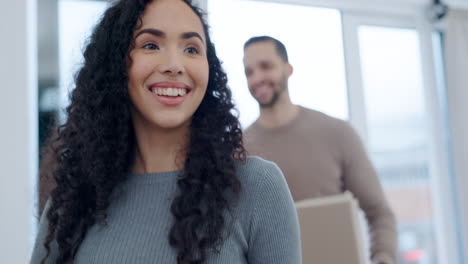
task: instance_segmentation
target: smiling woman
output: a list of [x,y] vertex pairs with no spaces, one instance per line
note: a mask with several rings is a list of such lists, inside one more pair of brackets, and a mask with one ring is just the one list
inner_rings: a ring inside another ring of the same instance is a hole
[[51,139],[44,156],[47,166],[41,167],[41,178],[52,179],[53,188],[42,216],[31,263],[133,263],[176,263],[180,264],[217,263],[301,263],[297,216],[292,198],[282,174],[276,165],[258,158],[247,157],[242,144],[242,134],[237,117],[232,114],[234,107],[226,77],[209,36],[207,28],[200,11],[187,0],[136,0],[132,1],[122,0],[117,2],[106,11],[94,31],[84,53],[84,64],[78,73],[67,111],[67,120],[56,132],[56,136]]
[[[133,104],[132,115],[133,124],[137,134],[142,132],[142,124],[148,124],[143,120],[151,120],[154,125],[164,128],[183,126],[186,128],[178,131],[183,133],[188,127],[190,118],[200,104],[205,94],[208,81],[208,64],[203,26],[199,18],[181,0],[174,3],[166,1],[158,1],[147,7],[142,16],[140,28],[134,32],[134,48],[130,53],[130,66],[128,70],[129,78],[129,93]],[[167,23],[167,21],[178,21],[178,23]],[[179,89],[185,94],[179,96]]]

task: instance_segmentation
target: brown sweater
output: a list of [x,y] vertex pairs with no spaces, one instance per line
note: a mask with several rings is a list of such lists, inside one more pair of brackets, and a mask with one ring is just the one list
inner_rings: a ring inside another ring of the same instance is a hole
[[285,176],[295,201],[321,196],[338,194],[346,190],[353,192],[366,216],[371,234],[372,260],[390,264],[396,263],[396,227],[395,218],[387,202],[375,171],[357,134],[347,122],[331,117],[319,112],[302,107],[301,106],[297,117],[286,125],[270,129],[264,128],[256,122],[245,130],[245,146],[250,155],[255,155],[274,162],[280,167]]

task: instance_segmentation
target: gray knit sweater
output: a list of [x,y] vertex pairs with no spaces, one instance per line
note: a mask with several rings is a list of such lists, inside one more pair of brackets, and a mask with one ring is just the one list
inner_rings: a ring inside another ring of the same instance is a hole
[[[296,212],[288,187],[280,170],[275,164],[256,157],[249,157],[246,162],[237,164],[236,169],[242,188],[238,202],[233,206],[232,214],[226,212],[225,217],[228,223],[225,230],[226,237],[220,248],[219,254],[211,252],[207,264],[219,263],[234,264],[243,263],[260,264],[297,264],[301,263],[301,250],[299,228]],[[176,251],[168,244],[168,235],[173,219],[169,209],[176,192],[176,179],[179,172],[168,172],[133,175],[114,192],[108,212],[108,221],[107,226],[96,225],[90,228],[77,253],[74,264],[127,264],[176,263]],[[42,245],[47,231],[47,218],[42,215],[38,235],[30,264],[39,264],[46,251]],[[56,245],[54,243],[52,253],[46,263],[53,263],[56,256]]]

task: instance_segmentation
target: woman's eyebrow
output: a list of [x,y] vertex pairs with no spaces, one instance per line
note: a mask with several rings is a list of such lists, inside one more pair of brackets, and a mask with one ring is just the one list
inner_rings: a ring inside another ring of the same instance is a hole
[[[136,38],[141,35],[147,33],[145,34],[150,34],[159,37],[166,37],[166,34],[162,31],[157,29],[147,28],[149,29],[144,29],[138,32],[135,37]],[[187,39],[195,37],[201,40],[204,45],[205,43],[202,37],[199,33],[195,32],[185,32],[180,35],[182,39]]]
[[167,35],[162,31],[157,29],[153,29],[147,28],[149,29],[144,29],[138,32],[135,37],[136,38],[141,35],[146,33],[149,34],[154,35],[160,37],[164,37]]
[[186,39],[192,38],[194,37],[199,38],[202,42],[204,45],[205,43],[203,39],[199,33],[195,32],[185,32],[181,34],[181,38]]

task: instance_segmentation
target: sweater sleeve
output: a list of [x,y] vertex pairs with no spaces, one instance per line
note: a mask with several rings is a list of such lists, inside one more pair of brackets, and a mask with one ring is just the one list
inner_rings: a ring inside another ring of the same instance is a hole
[[248,263],[253,264],[301,264],[301,248],[299,226],[296,209],[286,182],[282,173],[278,167],[273,163],[268,163],[262,170],[263,175],[258,175],[257,186],[252,207],[252,212],[250,226],[250,231],[248,257]]
[[343,174],[344,188],[352,192],[359,202],[360,207],[364,211],[369,227],[371,242],[371,257],[373,261],[378,263],[395,264],[396,260],[397,243],[396,222],[395,217],[387,201],[375,170],[372,165],[368,157],[365,149],[358,135],[348,123],[344,123],[343,129],[340,129],[342,142],[342,153],[344,153],[343,168]]
[[[45,238],[47,234],[48,226],[47,216],[46,215],[49,209],[50,205],[50,199],[46,204],[41,216],[39,223],[38,231],[36,239],[31,258],[30,264],[40,264],[42,260],[46,255],[47,251],[44,245]],[[49,264],[55,263],[57,245],[54,239],[50,245],[51,251],[49,256],[44,263]]]

